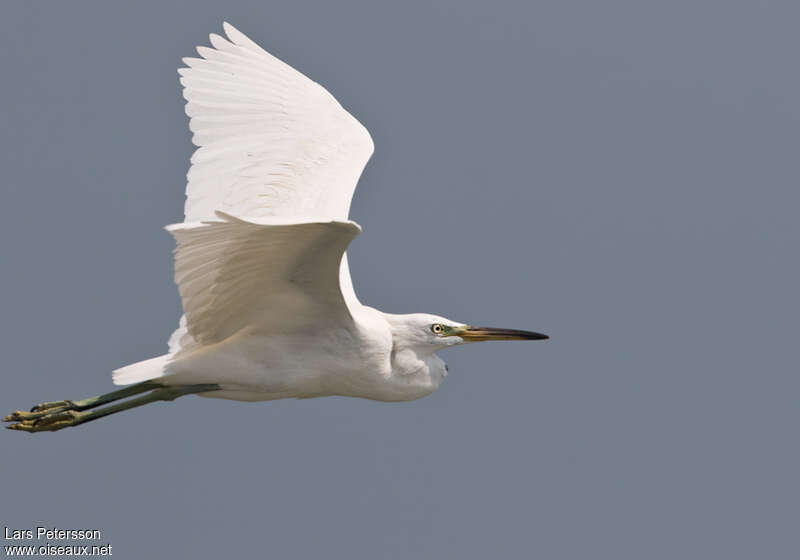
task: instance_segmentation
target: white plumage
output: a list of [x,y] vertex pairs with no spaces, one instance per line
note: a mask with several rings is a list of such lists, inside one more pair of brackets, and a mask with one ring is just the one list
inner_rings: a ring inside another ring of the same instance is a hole
[[[322,87],[268,53],[226,22],[227,39],[211,34],[213,48],[197,47],[202,59],[188,58],[180,72],[193,141],[197,146],[188,175],[185,222],[166,227],[176,240],[175,275],[185,313],[170,340],[169,354],[127,366],[113,372],[115,384],[127,384],[158,378],[166,384],[217,383],[225,390],[206,395],[250,400],[337,394],[369,396],[376,391],[391,399],[413,398],[434,390],[445,374],[442,362],[432,357],[433,371],[422,360],[395,391],[392,381],[392,333],[388,322],[379,312],[361,305],[354,294],[344,251],[361,227],[347,219],[351,199],[360,174],[375,148],[367,130]],[[355,340],[370,352],[331,352],[314,361],[313,353]],[[352,374],[370,368],[367,376]]]
[[[548,337],[534,332],[469,326],[429,314],[391,315],[361,304],[353,291],[345,250],[361,228],[347,218],[354,188],[374,148],[368,132],[325,89],[270,55],[226,22],[227,39],[211,34],[213,48],[197,47],[202,59],[188,58],[180,72],[195,150],[188,174],[184,222],[166,227],[176,240],[175,276],[185,313],[169,340],[169,353],[120,368],[112,373],[115,384],[133,386],[79,401],[53,401],[5,417],[10,429],[32,432],[59,430],[159,400],[172,400],[185,394],[249,401],[341,395],[388,401],[412,400],[432,393],[447,375],[447,368],[435,351],[461,343],[485,340],[540,340]],[[126,398],[122,404],[103,406]]]
[[[220,211],[239,217],[258,218],[275,215],[290,218],[295,222],[311,221],[310,216],[346,221],[352,196],[361,173],[375,148],[367,130],[322,87],[265,51],[228,23],[223,24],[230,41],[212,33],[209,37],[214,48],[197,47],[202,58],[184,58],[187,68],[179,69],[193,143],[199,147],[192,156],[186,191],[185,222],[214,220]],[[193,345],[192,328],[188,332],[183,318],[181,324],[171,338],[170,352]],[[346,260],[342,264],[342,284],[349,300],[355,301]],[[182,231],[173,226],[170,232]]]
[[196,149],[188,175],[185,222],[166,227],[176,240],[175,274],[185,313],[169,342],[169,354],[115,370],[114,383],[126,384],[155,379],[167,386],[216,384],[220,390],[201,393],[206,396],[245,400],[342,395],[385,400],[411,400],[433,392],[448,373],[435,351],[470,340],[544,338],[533,332],[474,328],[429,314],[389,315],[360,304],[353,291],[345,251],[361,227],[346,218],[357,181],[374,148],[368,131],[323,88],[272,56],[226,22],[227,39],[211,34],[213,48],[197,47],[202,59],[184,58],[187,67],[179,70]]
[[351,199],[361,172],[375,149],[368,131],[322,87],[266,52],[226,22],[224,27],[230,41],[214,34],[210,35],[213,48],[197,47],[202,59],[184,58],[187,67],[179,70],[194,143],[199,147],[192,156],[188,178],[185,222],[215,219],[215,211],[255,218],[270,216],[298,217],[321,216],[339,220],[347,220]]
[[202,59],[184,58],[188,68],[179,69],[195,150],[188,176],[185,222],[166,227],[176,240],[175,276],[185,313],[169,340],[169,353],[113,371],[114,384],[132,386],[79,401],[54,401],[40,404],[28,412],[18,410],[4,418],[10,429],[32,432],[55,431],[159,400],[171,400],[187,394],[246,401],[341,395],[387,401],[412,400],[432,393],[447,375],[447,367],[435,352],[460,343],[487,340],[540,340],[548,337],[535,332],[469,326],[430,314],[391,315],[361,304],[353,291],[345,250],[362,228],[347,219],[354,188],[374,148],[368,132],[325,89],[270,55],[226,22],[227,39],[211,34],[213,48],[197,47]]

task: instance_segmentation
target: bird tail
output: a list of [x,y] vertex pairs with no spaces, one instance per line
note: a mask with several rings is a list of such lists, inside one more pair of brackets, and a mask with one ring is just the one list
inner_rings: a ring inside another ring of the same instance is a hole
[[112,380],[115,385],[126,385],[158,378],[166,375],[166,366],[172,356],[168,354],[131,364],[115,370],[112,373]]

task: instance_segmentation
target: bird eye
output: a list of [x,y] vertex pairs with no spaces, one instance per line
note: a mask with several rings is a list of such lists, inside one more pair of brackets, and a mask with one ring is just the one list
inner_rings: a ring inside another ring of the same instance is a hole
[[433,324],[431,327],[431,331],[435,334],[442,334],[445,330],[443,325],[441,324]]

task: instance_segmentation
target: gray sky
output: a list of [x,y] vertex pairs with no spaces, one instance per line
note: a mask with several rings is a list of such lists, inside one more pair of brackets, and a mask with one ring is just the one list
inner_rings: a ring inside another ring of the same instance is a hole
[[3,2],[0,41],[0,160],[3,216],[0,225],[3,379],[0,412],[52,399],[79,398],[112,390],[110,370],[163,352],[181,311],[171,265],[172,238],[160,227],[181,220],[190,141],[175,69],[227,19],[274,54],[326,87],[371,130],[377,148],[356,193],[351,216],[365,228],[349,252],[354,281],[362,302],[393,312],[431,311],[460,321],[537,330],[553,336],[549,342],[480,344],[444,352],[451,374],[436,394],[412,403],[387,404],[341,398],[249,404],[186,397],[53,434],[2,433],[2,524],[14,528],[49,526],[101,529],[116,558],[387,558],[797,559],[800,488],[798,381],[798,185],[800,6],[792,2],[691,1],[399,2],[342,1],[92,2]]

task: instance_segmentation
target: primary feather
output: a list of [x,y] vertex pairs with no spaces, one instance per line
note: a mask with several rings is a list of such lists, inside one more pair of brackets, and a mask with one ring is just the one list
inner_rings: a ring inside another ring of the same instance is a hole
[[212,48],[198,47],[201,58],[185,58],[188,67],[179,70],[194,143],[199,146],[193,155],[188,177],[185,222],[215,219],[216,210],[240,217],[289,216],[297,218],[316,215],[346,221],[352,196],[361,173],[375,147],[367,130],[322,87],[268,53],[227,23],[223,25],[230,40],[211,34]]

